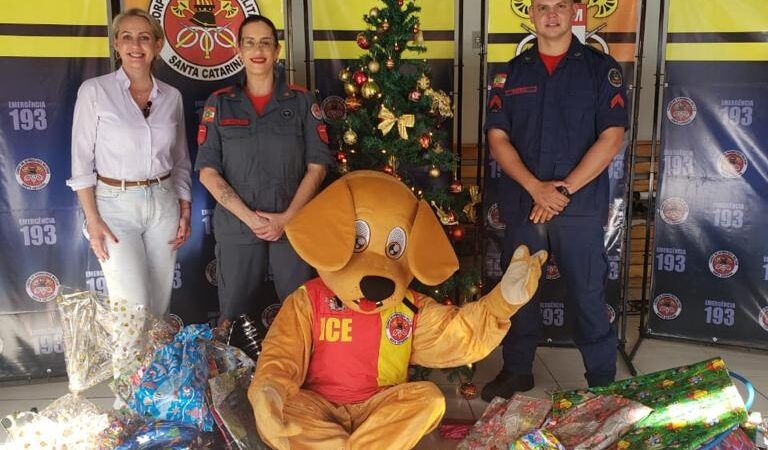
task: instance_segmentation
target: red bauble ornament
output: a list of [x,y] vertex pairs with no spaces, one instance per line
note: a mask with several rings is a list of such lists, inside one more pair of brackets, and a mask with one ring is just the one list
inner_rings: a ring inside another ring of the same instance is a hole
[[449,237],[450,237],[452,241],[457,242],[461,241],[464,238],[465,234],[464,228],[460,225],[456,225],[449,230]]
[[394,169],[392,165],[387,164],[383,167],[383,171],[388,174],[392,175],[394,173]]
[[368,80],[368,77],[366,73],[361,70],[359,70],[353,73],[352,79],[357,86],[360,86]]
[[420,145],[422,149],[428,149],[432,142],[432,136],[428,133],[424,133],[426,134],[422,134],[419,138],[419,145]]
[[420,30],[419,25],[419,23],[417,23],[413,26],[412,31],[415,35]]
[[369,49],[370,47],[370,42],[364,33],[359,33],[357,36],[356,40],[359,47],[365,50]]
[[342,151],[338,151],[335,156],[337,161],[342,164],[347,162],[347,159],[346,152]]
[[359,109],[362,105],[361,101],[358,97],[354,96],[350,96],[345,99],[345,105],[348,110],[353,112]]
[[401,48],[400,44],[399,43],[395,43],[393,47],[394,51],[399,52],[400,52]]
[[421,91],[414,89],[409,94],[409,100],[413,102],[417,102],[421,99],[422,95]]
[[453,180],[450,184],[448,189],[450,193],[457,194],[462,192],[463,188],[461,181],[457,180]]
[[476,398],[478,393],[478,388],[474,383],[469,382],[465,383],[462,383],[459,390],[461,395],[466,399],[469,400]]
[[404,0],[397,0],[397,5],[400,7],[402,7],[404,3]]
[[445,305],[452,305],[454,304],[453,300],[446,296],[446,297],[443,298],[443,302],[441,302]]

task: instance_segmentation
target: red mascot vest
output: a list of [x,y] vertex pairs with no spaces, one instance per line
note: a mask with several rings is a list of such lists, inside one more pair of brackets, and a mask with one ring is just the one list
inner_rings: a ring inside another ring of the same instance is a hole
[[363,314],[347,308],[323,282],[319,277],[306,283],[303,287],[307,292],[312,305],[313,319],[312,329],[313,347],[304,388],[317,392],[330,401],[337,404],[347,404],[365,401],[384,387],[406,382],[412,346],[412,339],[417,310],[414,292],[407,291],[405,301],[377,314]]

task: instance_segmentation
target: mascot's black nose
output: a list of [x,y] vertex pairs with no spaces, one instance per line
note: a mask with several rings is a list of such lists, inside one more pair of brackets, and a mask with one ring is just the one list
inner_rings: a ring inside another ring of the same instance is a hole
[[374,301],[381,301],[392,295],[395,289],[395,283],[391,280],[387,278],[378,276],[364,276],[360,283],[360,287],[363,294],[366,299]]

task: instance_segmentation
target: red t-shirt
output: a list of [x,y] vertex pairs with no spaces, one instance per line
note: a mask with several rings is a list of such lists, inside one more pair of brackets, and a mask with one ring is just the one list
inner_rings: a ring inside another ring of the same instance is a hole
[[555,69],[563,58],[564,58],[567,52],[562,54],[553,56],[554,55],[547,55],[539,52],[540,57],[546,68],[549,74],[552,75]]
[[254,108],[259,115],[261,115],[265,107],[271,98],[273,94],[270,92],[269,94],[262,96],[254,96],[249,93],[248,96]]

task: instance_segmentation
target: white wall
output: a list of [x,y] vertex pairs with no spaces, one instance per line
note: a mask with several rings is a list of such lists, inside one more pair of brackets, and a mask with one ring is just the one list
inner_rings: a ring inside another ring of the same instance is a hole
[[[479,79],[480,49],[473,48],[472,35],[480,31],[481,13],[479,0],[463,0],[464,4],[464,40],[462,49],[464,58],[463,102],[462,139],[464,144],[472,145],[477,142],[478,123]],[[647,0],[645,43],[641,84],[639,121],[638,130],[638,140],[650,140],[652,135],[653,108],[658,34],[659,8],[659,0]],[[304,41],[304,17],[303,2],[299,0],[286,0],[293,3],[293,48],[294,83],[306,84],[306,71]]]

